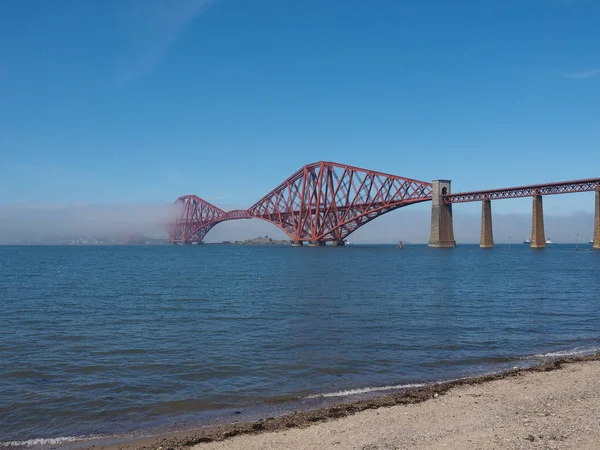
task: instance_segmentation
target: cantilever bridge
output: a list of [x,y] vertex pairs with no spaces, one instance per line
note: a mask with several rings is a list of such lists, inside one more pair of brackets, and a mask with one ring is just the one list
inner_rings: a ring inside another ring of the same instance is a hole
[[334,245],[343,245],[346,238],[359,227],[384,214],[399,208],[424,201],[432,201],[431,247],[455,247],[452,218],[452,203],[482,201],[482,222],[481,247],[493,247],[491,200],[521,197],[533,197],[532,239],[531,247],[537,248],[545,246],[542,203],[542,195],[596,191],[594,235],[594,248],[600,249],[600,178],[481,191],[452,194],[450,180],[436,180],[431,183],[331,162],[316,162],[303,167],[246,210],[225,211],[194,195],[182,196],[176,200],[177,216],[169,227],[171,243],[187,244],[201,243],[209,231],[221,221],[256,218],[270,222],[285,232],[296,245],[302,245],[307,241],[310,245],[323,246],[330,242]]
[[246,210],[235,210],[226,212],[194,195],[181,196],[176,202],[180,214],[171,228],[170,237],[172,243],[201,243],[209,230],[217,224],[227,220],[256,218],[270,222],[285,232],[297,246],[305,242],[321,245],[331,241],[334,245],[343,245],[344,239],[359,227],[388,212],[415,203],[431,200],[432,184],[412,179],[330,162],[319,162],[304,166],[257,202]]

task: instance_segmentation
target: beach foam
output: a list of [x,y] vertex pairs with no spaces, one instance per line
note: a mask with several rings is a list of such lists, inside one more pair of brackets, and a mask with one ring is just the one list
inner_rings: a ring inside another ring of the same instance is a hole
[[91,440],[98,439],[98,436],[66,436],[68,437],[45,438],[36,438],[24,441],[12,441],[0,442],[0,448],[30,447],[39,447],[55,445],[78,441]]
[[396,390],[413,388],[422,387],[427,384],[421,383],[417,383],[415,384],[410,384],[396,385],[376,387],[369,387],[353,389],[346,390],[328,393],[308,395],[310,396],[306,397],[310,399],[315,398],[321,398],[342,397],[360,394],[382,391]]
[[581,356],[585,356],[594,354],[600,352],[600,348],[598,347],[588,348],[590,347],[577,347],[573,349],[542,354],[535,354],[529,358],[555,358],[562,357]]

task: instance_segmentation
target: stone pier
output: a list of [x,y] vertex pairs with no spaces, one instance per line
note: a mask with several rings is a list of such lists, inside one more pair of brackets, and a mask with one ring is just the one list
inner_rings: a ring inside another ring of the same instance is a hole
[[489,200],[482,200],[482,220],[481,227],[480,248],[494,248],[493,231],[492,222],[491,201]]
[[444,204],[442,196],[451,193],[451,180],[434,180],[432,183],[432,203],[430,239],[428,245],[429,247],[444,248],[456,247],[456,243],[454,239],[452,212],[452,204]]
[[544,227],[543,207],[542,196],[540,195],[535,195],[533,198],[532,223],[532,228],[530,248],[546,248],[546,243]]
[[600,190],[595,191],[595,210],[594,229],[593,244],[593,248],[600,251]]
[[292,246],[295,247],[300,247],[304,245],[304,242],[302,241],[294,241],[293,243],[292,241]]
[[311,241],[309,244],[310,247],[324,247],[326,246],[326,242],[324,241],[315,241],[317,242]]
[[338,246],[345,246],[345,241],[343,240],[337,240],[332,242],[332,245],[337,247]]

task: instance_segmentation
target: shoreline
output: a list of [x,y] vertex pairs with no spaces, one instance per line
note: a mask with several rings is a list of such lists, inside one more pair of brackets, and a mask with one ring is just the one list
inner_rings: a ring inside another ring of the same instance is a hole
[[308,430],[319,424],[331,424],[334,428],[338,419],[348,418],[367,411],[398,406],[416,405],[450,394],[458,388],[475,387],[502,380],[526,379],[527,375],[554,372],[574,364],[600,361],[600,352],[590,355],[552,358],[530,367],[509,369],[502,372],[427,384],[423,386],[403,389],[399,391],[370,398],[339,403],[331,406],[303,411],[297,411],[277,417],[270,417],[250,422],[233,422],[228,424],[194,428],[186,430],[168,432],[148,437],[135,438],[131,440],[121,440],[113,439],[110,444],[106,440],[86,441],[64,446],[64,448],[76,449],[89,448],[112,450],[154,449],[161,448],[167,450],[189,449],[195,446],[203,448],[202,444],[231,442],[232,438],[249,438],[253,436],[274,434],[294,430]]

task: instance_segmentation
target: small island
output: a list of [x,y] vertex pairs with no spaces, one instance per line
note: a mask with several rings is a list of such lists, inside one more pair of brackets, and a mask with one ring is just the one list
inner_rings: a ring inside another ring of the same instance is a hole
[[292,241],[287,239],[279,240],[270,238],[267,234],[263,237],[257,237],[249,239],[242,241],[237,241],[232,242],[228,241],[222,242],[225,244],[248,245],[290,245]]

